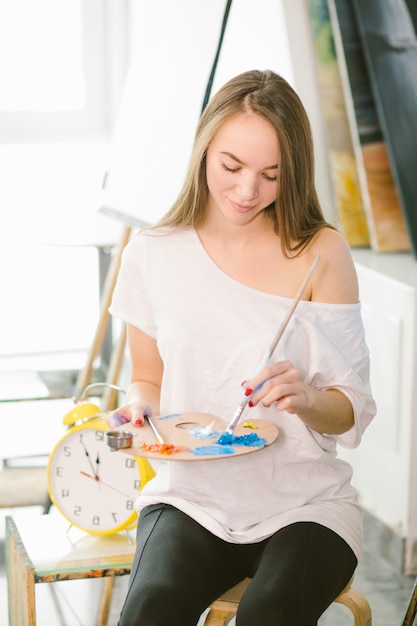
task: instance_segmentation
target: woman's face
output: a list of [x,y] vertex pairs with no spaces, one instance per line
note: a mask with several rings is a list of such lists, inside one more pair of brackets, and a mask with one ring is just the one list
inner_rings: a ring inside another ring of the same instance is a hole
[[206,160],[206,174],[209,193],[208,206],[209,214],[214,212],[236,225],[249,223],[276,199],[278,192],[279,164],[280,156],[277,135],[272,125],[263,118],[255,114],[237,113],[227,120],[219,129],[208,148]]

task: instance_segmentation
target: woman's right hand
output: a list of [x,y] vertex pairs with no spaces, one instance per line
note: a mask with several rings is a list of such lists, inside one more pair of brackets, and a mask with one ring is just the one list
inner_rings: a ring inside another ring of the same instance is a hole
[[138,426],[143,426],[145,421],[145,417],[151,416],[151,411],[150,406],[139,400],[119,407],[107,415],[106,418],[110,431],[117,427],[128,422],[132,422],[133,425]]

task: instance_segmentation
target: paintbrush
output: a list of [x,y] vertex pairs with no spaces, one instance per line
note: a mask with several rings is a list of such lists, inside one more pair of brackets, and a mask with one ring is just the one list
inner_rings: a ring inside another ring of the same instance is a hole
[[152,430],[155,437],[159,443],[164,445],[166,443],[163,438],[159,430],[150,417],[150,414],[146,413],[145,412],[144,416]]
[[[320,258],[318,255],[314,260],[293,300],[290,308],[273,339],[255,374],[255,375],[269,363],[274,352],[296,308],[315,270]],[[245,395],[239,406],[237,408],[226,430],[226,433],[232,434],[238,422],[252,395],[260,389],[264,383],[259,386],[248,396]]]
[[160,444],[164,444],[166,443],[163,438],[157,426],[153,422],[151,419],[152,412],[150,406],[146,405],[143,415],[145,421],[147,421],[155,437]]

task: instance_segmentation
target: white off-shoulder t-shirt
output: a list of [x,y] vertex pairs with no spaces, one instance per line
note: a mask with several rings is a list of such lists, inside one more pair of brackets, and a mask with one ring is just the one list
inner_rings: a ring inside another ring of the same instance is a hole
[[[309,429],[298,416],[259,406],[246,409],[245,419],[266,419],[277,425],[280,432],[276,442],[258,452],[231,458],[193,462],[161,461],[156,463],[157,475],[144,488],[137,502],[138,511],[148,504],[164,502],[179,508],[217,536],[234,543],[258,542],[288,524],[299,521],[315,521],[335,531],[349,544],[359,559],[362,547],[362,514],[351,480],[351,466],[337,457],[337,445],[355,448],[376,410],[369,383],[369,353],[365,342],[360,304],[341,305],[301,301],[298,306],[274,354],[274,360],[290,359],[301,372],[305,383],[319,389],[337,388],[347,395],[353,406],[355,423],[351,430],[339,436],[320,434]],[[112,315],[137,327],[155,339],[164,364],[161,398],[161,414],[198,412],[215,414],[228,424],[243,396],[242,382],[252,377],[291,304],[290,299],[258,291],[232,279],[215,264],[204,249],[194,228],[143,231],[130,241],[125,250],[110,310]]]

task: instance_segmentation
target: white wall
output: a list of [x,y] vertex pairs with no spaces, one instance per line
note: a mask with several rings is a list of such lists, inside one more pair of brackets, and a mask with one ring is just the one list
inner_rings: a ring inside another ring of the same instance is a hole
[[[417,264],[410,254],[380,254],[367,250],[356,250],[353,254],[357,266],[367,341],[371,355],[371,381],[378,410],[377,415],[365,433],[361,444],[356,450],[341,450],[340,455],[352,464],[354,471],[353,481],[359,492],[361,502],[365,509],[391,529],[403,542],[401,557],[404,571],[409,574],[417,574],[417,502],[416,498],[417,468],[417,457],[415,453],[417,445],[417,361]],[[386,555],[390,553],[391,548],[386,534],[383,549]]]

